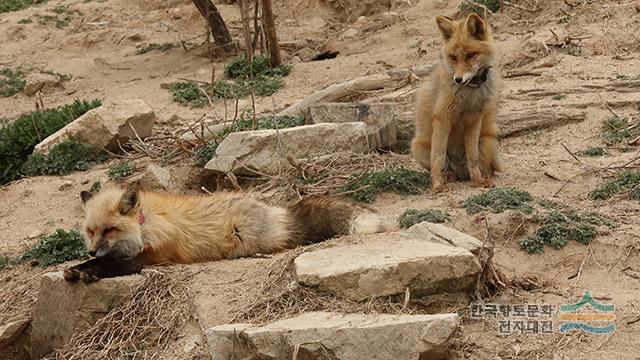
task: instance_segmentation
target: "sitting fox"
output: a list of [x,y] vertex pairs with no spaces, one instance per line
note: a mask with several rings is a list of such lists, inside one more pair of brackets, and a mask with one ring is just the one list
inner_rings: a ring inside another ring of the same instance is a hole
[[501,170],[498,148],[496,116],[499,99],[499,78],[494,69],[497,64],[497,54],[488,24],[478,14],[472,13],[460,21],[454,21],[448,17],[438,16],[436,21],[444,42],[441,63],[431,78],[417,93],[416,108],[416,132],[411,145],[411,152],[416,161],[431,171],[433,192],[447,190],[446,179],[471,180],[476,186],[492,186],[491,178],[496,170]]
[[86,282],[139,272],[144,266],[165,263],[180,263],[184,264],[250,256],[260,253],[271,253],[300,245],[316,243],[340,235],[371,233],[384,231],[383,220],[373,209],[342,199],[324,196],[309,196],[289,207],[268,206],[246,194],[221,192],[200,196],[192,196],[142,191],[112,187],[95,194],[85,191],[81,193],[86,215],[84,226],[86,248],[93,259],[65,270],[65,280],[72,281],[80,279]]

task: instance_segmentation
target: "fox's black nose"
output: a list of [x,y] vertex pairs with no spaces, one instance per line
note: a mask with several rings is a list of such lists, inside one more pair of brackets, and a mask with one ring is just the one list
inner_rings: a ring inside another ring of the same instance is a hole
[[89,251],[89,253],[90,255],[95,257],[96,253],[96,251]]
[[458,84],[462,83],[463,79],[462,77],[456,77],[455,76],[454,81]]

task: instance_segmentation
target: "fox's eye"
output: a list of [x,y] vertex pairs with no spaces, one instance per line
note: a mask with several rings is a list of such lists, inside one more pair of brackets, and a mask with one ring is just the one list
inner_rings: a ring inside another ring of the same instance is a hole
[[452,62],[455,63],[457,60],[455,55],[451,55],[449,56]]
[[103,233],[105,235],[113,231],[118,230],[114,227],[108,227],[110,228],[106,228]]
[[477,55],[477,53],[471,52],[466,54],[466,59],[470,60],[471,59],[475,58]]

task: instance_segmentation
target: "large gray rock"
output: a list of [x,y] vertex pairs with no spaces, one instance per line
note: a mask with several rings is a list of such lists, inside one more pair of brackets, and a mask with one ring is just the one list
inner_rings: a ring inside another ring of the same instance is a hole
[[427,239],[418,239],[415,234],[385,233],[361,243],[353,245],[340,246],[304,253],[295,259],[295,270],[298,280],[301,284],[317,288],[345,298],[356,300],[404,293],[408,287],[413,297],[447,293],[452,294],[464,294],[472,291],[481,267],[476,257],[470,252],[461,248],[437,243]]
[[167,190],[172,186],[171,181],[172,179],[170,171],[165,168],[159,166],[154,164],[149,164],[146,168],[142,174],[133,179],[132,179],[131,183],[134,183],[140,187],[147,190]]
[[287,158],[288,156],[294,160],[309,159],[337,152],[348,151],[359,153],[364,153],[369,150],[366,125],[361,122],[351,122],[347,123],[326,123],[288,128],[280,130],[261,130],[230,133],[220,144],[216,150],[216,154],[205,166],[204,168],[225,174],[231,172],[244,175],[255,175],[256,172],[268,174],[278,174],[282,168],[292,167]]
[[93,109],[48,137],[36,146],[34,152],[47,153],[51,147],[65,140],[72,138],[79,142],[98,148],[103,148],[113,152],[120,152],[119,143],[123,145],[130,140],[139,137],[143,139],[151,135],[156,120],[156,116],[152,109],[143,101],[139,99],[133,99],[109,103]]
[[421,222],[410,227],[406,232],[407,235],[421,239],[428,239],[445,245],[449,245],[462,248],[469,251],[475,255],[478,255],[482,247],[483,243],[479,240],[472,236],[461,232],[455,229],[442,224],[431,223],[427,222]]
[[390,147],[396,145],[396,109],[397,105],[392,103],[377,103],[373,104],[359,103],[321,103],[310,106],[309,111],[309,117],[307,121],[313,124],[326,123],[363,122],[367,125],[367,134],[369,145],[372,149]]
[[143,279],[142,275],[127,276],[105,279],[89,284],[81,282],[70,283],[64,280],[62,272],[44,274],[41,279],[36,303],[33,312],[30,355],[32,359],[37,359],[49,353],[55,348],[60,347],[66,343],[75,332],[83,331],[91,326],[101,317],[130,297],[132,291]]
[[263,326],[247,328],[245,324],[233,325],[225,325],[208,329],[206,333],[211,356],[215,360],[240,359],[244,360],[289,359],[373,360],[387,360],[391,359],[414,360],[424,359],[437,360],[446,358],[448,341],[458,326],[458,314],[423,315],[351,314],[341,314],[325,312],[311,312]]

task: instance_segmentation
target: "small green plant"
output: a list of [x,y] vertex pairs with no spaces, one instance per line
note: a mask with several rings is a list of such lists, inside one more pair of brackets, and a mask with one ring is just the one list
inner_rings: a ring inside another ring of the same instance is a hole
[[640,136],[640,126],[630,126],[628,118],[622,118],[614,116],[604,121],[601,130],[601,137],[609,145],[617,144],[638,136]]
[[498,0],[472,0],[471,3],[465,1],[461,2],[459,6],[459,10],[464,13],[474,12],[481,15],[484,15],[484,9],[480,6],[474,4],[479,4],[485,7],[493,12],[497,12],[500,8],[501,2]]
[[573,56],[579,56],[582,52],[582,48],[578,46],[572,46],[574,47],[569,47],[567,50],[567,54]]
[[51,24],[54,24],[56,28],[61,29],[69,25],[71,18],[68,14],[62,17],[58,15],[36,15],[37,23],[41,25],[47,26]]
[[70,11],[70,9],[69,5],[58,5],[51,10],[51,11],[57,14],[59,14],[66,13]]
[[41,141],[88,111],[101,105],[99,99],[89,102],[76,100],[71,104],[52,109],[32,112],[21,115],[13,122],[4,127],[0,127],[0,185],[21,177],[21,169],[36,145]]
[[89,191],[94,194],[99,192],[100,191],[102,186],[100,181],[97,181],[93,183]]
[[48,74],[50,75],[57,76],[60,82],[68,81],[72,79],[72,76],[67,74],[63,74],[55,72],[52,70],[41,70],[40,72],[44,74]]
[[162,44],[154,43],[150,43],[147,45],[138,49],[136,52],[137,55],[140,55],[145,54],[152,51],[156,51],[165,52],[174,48],[180,46],[179,43],[171,43],[167,42]]
[[210,86],[206,84],[200,84],[190,81],[180,81],[171,85],[170,90],[174,101],[184,105],[187,105],[193,107],[201,107],[207,104],[208,100],[204,92],[208,94],[210,93]]
[[18,21],[18,24],[29,24],[33,22],[32,19],[28,18],[23,18]]
[[595,213],[579,213],[575,211],[551,211],[545,214],[540,225],[535,232],[535,233],[520,241],[520,247],[529,253],[539,253],[543,252],[545,246],[550,246],[556,249],[560,249],[566,245],[568,241],[573,240],[577,241],[583,244],[587,244],[598,235],[597,226],[605,225],[610,228],[617,226],[612,221]]
[[255,55],[251,64],[243,53],[225,66],[225,75],[229,78],[243,78],[247,79],[254,78],[258,76],[263,76],[272,77],[276,76],[281,77],[289,75],[292,69],[292,65],[284,65],[277,67],[270,67],[267,58],[261,55]]
[[530,204],[533,200],[533,198],[528,192],[513,188],[494,188],[482,194],[471,197],[465,200],[463,207],[467,209],[468,213],[473,214],[486,210],[495,213],[500,213],[508,209],[516,210],[524,214],[530,214],[534,211]]
[[581,156],[596,157],[603,156],[608,154],[606,150],[604,148],[600,147],[589,147],[585,150],[576,152],[576,155]]
[[0,270],[2,270],[7,267],[13,264],[13,259],[7,256],[1,255],[0,256]]
[[640,200],[640,172],[636,171],[626,171],[619,173],[615,179],[604,183],[589,193],[589,198],[594,200],[599,199],[604,200],[612,198],[614,195],[623,191],[627,191],[629,198],[636,200]]
[[5,68],[0,70],[0,96],[5,97],[10,97],[21,92],[25,88],[26,82],[24,79],[24,75],[20,69],[13,70],[9,68]]
[[552,99],[557,100],[562,100],[566,98],[566,95],[560,94],[558,95],[556,95],[552,97]]
[[31,249],[23,254],[20,258],[20,262],[32,261],[43,267],[57,264],[72,260],[80,259],[84,259],[88,257],[84,244],[83,237],[77,229],[73,229],[68,231],[58,228],[55,232],[47,236],[42,237]]
[[448,213],[438,210],[425,210],[407,209],[399,218],[399,224],[401,228],[408,228],[418,223],[424,222],[437,223],[442,223],[446,222],[450,220],[450,216]]
[[135,165],[129,161],[124,160],[113,163],[110,167],[107,172],[108,177],[112,180],[120,180],[127,177],[131,175],[135,172]]
[[354,198],[355,200],[370,203],[376,199],[377,194],[384,192],[394,192],[401,195],[418,194],[428,187],[429,183],[429,178],[425,174],[401,167],[389,168],[380,171],[372,172],[356,173],[351,175],[346,185],[340,188],[340,192],[345,193]]
[[0,2],[0,13],[10,12],[15,11],[21,10],[29,7],[34,4],[34,0],[3,0],[1,1]]
[[196,149],[194,153],[195,158],[198,165],[203,166],[213,158],[216,150],[219,144],[218,141],[211,140],[204,145]]
[[28,176],[57,175],[65,175],[77,171],[86,171],[96,164],[106,161],[107,157],[104,153],[95,150],[89,146],[71,140],[67,140],[53,146],[47,155],[36,153],[29,156],[27,160],[23,165],[21,171],[23,175]]

